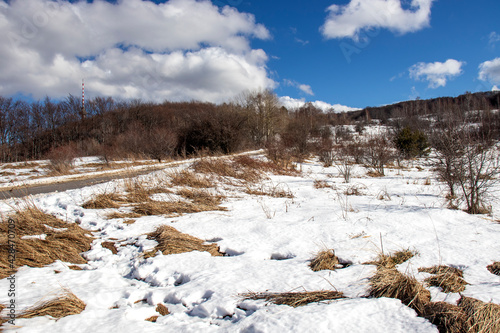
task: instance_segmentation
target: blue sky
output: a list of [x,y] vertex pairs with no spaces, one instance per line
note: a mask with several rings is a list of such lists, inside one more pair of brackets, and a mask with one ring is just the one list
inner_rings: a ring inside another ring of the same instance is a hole
[[272,88],[290,107],[307,101],[321,101],[325,109],[334,104],[340,111],[341,105],[358,108],[381,105],[409,99],[459,95],[468,91],[486,91],[500,85],[500,25],[498,21],[500,0],[467,0],[318,0],[307,3],[303,1],[220,0],[206,1],[185,0],[153,1],[132,0],[104,1],[0,0],[0,42],[5,46],[0,49],[0,95],[39,99],[46,95],[57,98],[79,93],[81,78],[85,78],[89,97],[98,95],[149,100],[204,100],[218,103],[229,100],[245,91]]

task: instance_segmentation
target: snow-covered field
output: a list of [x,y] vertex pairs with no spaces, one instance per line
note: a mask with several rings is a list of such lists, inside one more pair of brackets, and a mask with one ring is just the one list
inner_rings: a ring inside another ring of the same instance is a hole
[[[396,268],[422,282],[430,274],[418,272],[418,268],[444,264],[462,269],[468,285],[461,294],[500,305],[500,277],[489,272],[486,267],[500,259],[500,226],[498,222],[499,202],[492,201],[493,215],[470,215],[462,211],[447,209],[445,186],[437,182],[425,161],[417,161],[402,169],[388,168],[385,177],[371,178],[364,167],[356,166],[351,183],[345,184],[335,167],[325,168],[317,161],[310,160],[300,166],[302,174],[293,176],[270,175],[262,187],[283,189],[294,194],[292,199],[246,194],[243,188],[219,183],[216,190],[227,197],[222,205],[228,210],[187,214],[175,217],[152,216],[138,218],[133,224],[126,224],[123,219],[105,219],[110,209],[85,209],[81,206],[94,195],[122,187],[122,180],[66,192],[35,196],[31,200],[41,209],[70,223],[76,222],[95,237],[91,250],[83,255],[89,262],[79,271],[68,269],[69,263],[58,262],[42,268],[20,268],[16,275],[16,304],[22,309],[67,288],[88,305],[82,313],[57,320],[46,317],[16,320],[16,328],[4,323],[5,329],[17,332],[364,332],[438,332],[437,328],[396,299],[368,298],[369,278],[375,274],[376,267],[365,263],[376,259],[379,254],[409,249],[419,254]],[[161,225],[171,226],[180,231],[218,245],[225,256],[215,258],[206,252],[193,252],[144,258],[143,253],[154,248],[157,243],[145,236]],[[255,292],[317,291],[336,290],[343,292],[347,299],[312,304],[295,308],[284,305],[269,304],[261,300],[244,300],[241,294]],[[342,269],[313,272],[308,265],[317,251],[333,248],[337,256],[352,265]],[[445,293],[438,287],[429,287],[433,301],[444,301],[455,304],[460,295],[456,293]],[[159,317],[155,323],[144,320],[158,314],[155,310],[158,303],[167,306],[170,314]],[[112,241],[119,246],[117,255],[100,246],[103,241]],[[4,215],[16,204],[14,200],[0,202]],[[4,278],[0,283],[0,290],[7,291],[10,283]],[[0,303],[9,303],[7,292],[0,292]]]

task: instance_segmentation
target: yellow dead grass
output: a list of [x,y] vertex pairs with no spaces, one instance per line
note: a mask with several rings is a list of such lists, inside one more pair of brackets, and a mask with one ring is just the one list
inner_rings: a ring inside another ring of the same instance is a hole
[[[57,260],[78,264],[82,264],[87,262],[81,255],[81,253],[90,250],[93,238],[86,236],[88,232],[76,224],[72,223],[67,223],[41,211],[36,207],[32,205],[27,205],[23,210],[19,210],[10,218],[15,228],[15,238],[16,258],[14,267],[11,267],[7,255],[0,257],[0,279],[8,276],[16,271],[18,267],[25,265],[32,267],[42,267],[50,264]],[[4,253],[8,253],[8,239],[9,235],[7,218],[0,225],[0,250]]]
[[62,293],[58,294],[56,297],[49,300],[41,300],[34,305],[24,310],[15,317],[20,318],[32,318],[40,316],[50,316],[53,318],[59,319],[71,315],[79,314],[86,308],[86,304],[70,291],[65,288]]
[[325,301],[330,301],[345,298],[342,292],[334,291],[313,291],[309,292],[296,292],[274,293],[267,292],[259,293],[252,293],[240,294],[244,299],[255,300],[264,300],[267,302],[276,304],[281,305],[287,305],[292,307],[296,307],[306,305],[310,303],[320,302]]
[[434,275],[425,279],[425,282],[432,286],[441,287],[445,293],[455,293],[464,291],[467,283],[463,278],[463,272],[456,268],[445,266],[436,266],[428,268],[420,268],[418,272],[426,272]]
[[148,238],[155,240],[159,243],[155,248],[155,249],[145,254],[146,258],[154,256],[160,250],[164,255],[185,253],[186,252],[198,251],[203,252],[208,252],[213,256],[221,256],[223,255],[216,244],[204,244],[205,242],[198,238],[180,232],[174,228],[169,226],[162,226],[148,235]]
[[328,250],[323,250],[317,253],[316,255],[309,265],[312,270],[314,271],[329,270],[333,270],[337,269],[339,264],[339,260],[335,254],[333,248]]

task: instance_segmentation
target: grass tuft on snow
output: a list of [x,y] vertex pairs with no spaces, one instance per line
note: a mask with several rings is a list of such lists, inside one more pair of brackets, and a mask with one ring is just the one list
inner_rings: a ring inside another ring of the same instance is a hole
[[333,270],[337,269],[340,264],[339,260],[335,253],[333,249],[329,249],[327,250],[323,250],[317,253],[309,265],[312,270],[314,271],[329,270]]
[[463,272],[459,269],[447,266],[435,266],[428,268],[419,268],[419,272],[426,272],[434,275],[425,279],[425,282],[431,286],[441,287],[445,293],[452,293],[463,292],[467,283],[463,278]]
[[370,297],[378,298],[381,297],[395,298],[400,300],[404,304],[415,310],[419,315],[423,315],[425,305],[430,302],[430,292],[426,289],[415,278],[404,275],[394,268],[378,267],[376,274],[370,279]]
[[65,288],[62,293],[55,298],[48,300],[41,300],[34,305],[22,311],[16,318],[31,318],[41,316],[50,316],[54,318],[59,319],[64,317],[81,313],[86,308],[86,304],[70,291]]
[[169,226],[161,226],[152,233],[148,234],[148,238],[157,241],[158,245],[152,251],[145,253],[144,257],[146,258],[153,257],[160,250],[164,255],[185,253],[186,252],[198,251],[202,252],[204,251],[208,252],[213,256],[221,256],[223,255],[216,244],[207,244],[202,240],[193,236],[186,234],[180,232],[174,228]]
[[487,266],[487,268],[492,274],[499,275],[500,277],[500,262],[495,262],[492,264]]
[[[0,278],[4,278],[15,272],[17,268],[26,265],[30,267],[41,267],[51,264],[57,260],[78,264],[88,263],[81,255],[81,253],[90,250],[93,239],[85,234],[89,233],[76,224],[72,223],[67,223],[43,212],[33,204],[26,202],[23,208],[18,210],[11,218],[12,224],[15,228],[16,258],[14,267],[11,267],[7,255],[0,257]],[[7,219],[0,223],[0,248],[3,253],[8,253],[9,224]]]
[[334,291],[313,291],[309,292],[305,292],[296,292],[274,293],[267,292],[259,293],[248,293],[240,295],[245,299],[248,300],[264,300],[269,303],[273,303],[279,305],[287,305],[293,307],[297,307],[309,304],[310,303],[335,300],[345,298],[342,292]]
[[490,303],[486,303],[476,299],[462,296],[457,305],[465,311],[468,321],[469,330],[466,332],[477,333],[483,333],[500,332],[500,305]]

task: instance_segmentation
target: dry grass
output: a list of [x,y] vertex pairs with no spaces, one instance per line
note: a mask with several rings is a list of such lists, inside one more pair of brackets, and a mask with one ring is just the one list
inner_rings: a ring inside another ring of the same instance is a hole
[[171,179],[171,184],[174,186],[183,186],[195,188],[210,188],[215,186],[207,177],[203,176],[196,175],[193,171],[184,170],[183,171],[177,172],[170,175]]
[[338,268],[340,264],[339,260],[335,254],[333,248],[328,250],[323,250],[317,253],[313,260],[309,263],[310,268],[314,271],[329,270],[334,270]]
[[462,296],[458,303],[458,306],[463,309],[467,317],[467,323],[470,328],[467,332],[474,333],[485,333],[500,332],[500,305],[490,303],[486,303],[479,300]]
[[64,289],[62,293],[55,298],[50,300],[42,300],[36,304],[22,311],[16,318],[31,318],[41,316],[50,316],[57,319],[72,315],[79,314],[86,308],[86,304],[73,294],[71,291]]
[[430,302],[430,292],[423,287],[415,278],[406,276],[404,275],[394,268],[379,267],[375,275],[370,280],[370,296],[377,298],[382,297],[395,298],[400,300],[406,305],[415,310],[419,315],[423,315],[425,305]]
[[492,264],[487,266],[487,268],[492,274],[499,275],[500,277],[500,262],[495,262]]
[[467,319],[465,313],[461,307],[444,302],[431,302],[426,305],[424,311],[425,312],[424,317],[430,321],[433,324],[437,326],[440,333],[464,333],[469,332],[469,327],[467,324]]
[[167,307],[164,305],[160,303],[158,303],[156,308],[155,310],[162,316],[164,316],[170,314],[170,313]]
[[355,184],[348,186],[344,192],[345,195],[350,196],[361,196],[365,194],[364,191],[368,189],[367,188],[365,185],[361,184]]
[[127,194],[126,201],[130,203],[135,203],[151,201],[150,195],[158,193],[172,193],[169,189],[157,184],[151,184],[154,180],[141,180],[137,178],[130,178],[126,179],[124,183]]
[[117,254],[118,252],[113,242],[102,242],[101,245],[101,247],[108,249],[114,254]]
[[374,170],[371,170],[367,172],[367,176],[374,178],[384,177],[384,175],[383,174],[379,172]]
[[[130,212],[113,212],[106,215],[107,220],[108,219],[132,219],[137,218],[143,216],[141,215],[136,213]],[[124,221],[124,223],[129,224],[131,224],[135,222],[135,220],[126,220],[128,221]],[[134,222],[129,222],[132,221]]]
[[260,181],[263,176],[261,172],[244,164],[237,163],[231,160],[218,158],[219,159],[202,159],[192,164],[191,167],[196,173],[202,173],[226,182],[233,184],[234,180],[247,183],[254,183]]
[[252,300],[264,300],[270,303],[281,305],[286,305],[290,306],[295,307],[306,305],[310,303],[335,300],[345,298],[341,292],[335,291],[314,291],[312,292],[296,292],[274,293],[267,292],[261,293],[248,293],[240,295],[245,299]]
[[425,282],[432,286],[441,287],[445,293],[455,293],[464,291],[467,283],[463,278],[463,272],[459,269],[447,266],[436,266],[428,268],[419,268],[419,272],[426,272],[434,275],[430,277],[425,279]]
[[326,188],[330,188],[333,187],[326,182],[327,181],[321,180],[315,180],[314,183],[314,188],[319,189]]
[[251,195],[268,196],[276,198],[287,198],[292,199],[295,197],[291,190],[281,183],[275,185],[271,183],[264,183],[258,188],[253,188],[249,186],[246,187],[245,192],[246,193]]
[[152,316],[150,317],[145,319],[145,321],[147,321],[151,322],[156,323],[156,322],[159,317],[160,316],[154,315],[156,316]]
[[257,170],[261,172],[267,172],[278,175],[296,175],[300,172],[292,168],[285,168],[278,164],[272,161],[265,161],[261,159],[258,159],[247,156],[241,156],[233,158],[233,160],[236,165],[240,165],[244,168],[250,169]]
[[[11,217],[15,223],[16,260],[14,267],[10,267],[7,256],[0,256],[0,279],[8,276],[17,270],[18,267],[25,265],[32,267],[41,267],[51,264],[57,260],[78,264],[82,264],[87,262],[80,254],[89,250],[93,239],[85,234],[89,233],[76,224],[72,223],[67,223],[43,212],[33,205],[27,204],[23,210],[19,210]],[[7,253],[8,249],[8,226],[7,219],[0,224],[0,249],[3,253]],[[26,238],[26,236],[38,236],[45,235],[45,239],[37,238]]]
[[148,234],[148,238],[156,241],[159,243],[155,248],[155,249],[145,254],[146,259],[153,256],[160,250],[164,255],[185,253],[195,251],[208,252],[213,256],[221,256],[223,255],[216,244],[204,244],[205,242],[198,238],[179,232],[175,228],[168,226],[161,226],[152,233]]
[[115,208],[119,208],[124,199],[119,195],[115,193],[102,193],[93,196],[92,199],[84,203],[81,207],[88,209],[98,209]]
[[368,264],[372,264],[378,267],[389,268],[394,268],[396,265],[401,264],[415,256],[417,253],[408,249],[405,250],[397,251],[391,255],[387,255],[380,253],[376,261],[365,263]]
[[190,200],[194,203],[209,206],[216,206],[220,205],[225,197],[219,194],[216,195],[207,190],[199,189],[184,188],[177,191],[177,194],[185,198]]
[[194,203],[181,201],[169,202],[149,201],[137,204],[133,209],[133,213],[137,214],[140,216],[148,216],[159,215],[176,216],[184,214],[197,213],[207,211],[225,211],[226,208],[219,206],[215,204],[210,204]]

